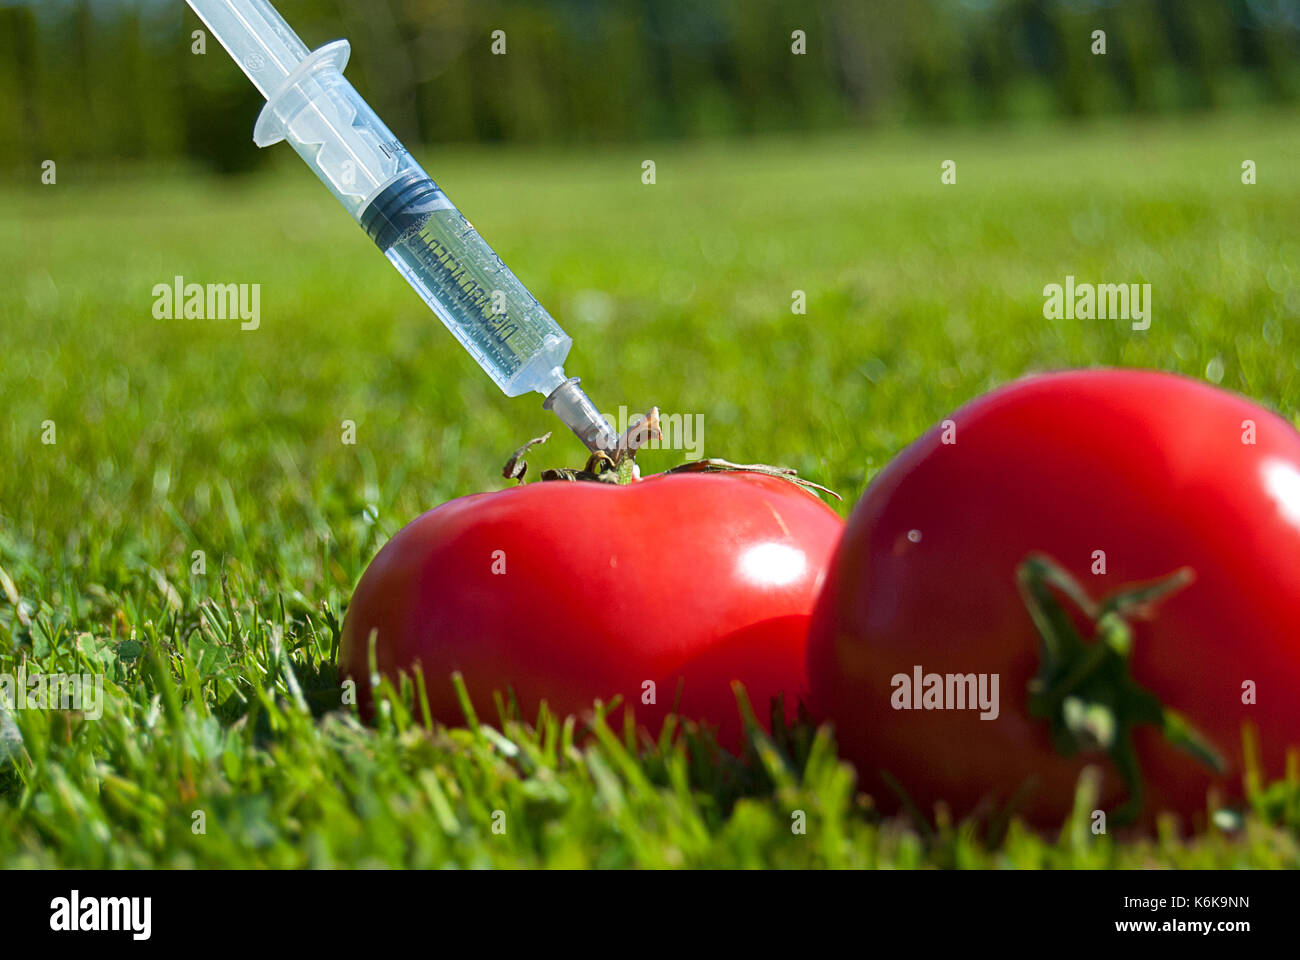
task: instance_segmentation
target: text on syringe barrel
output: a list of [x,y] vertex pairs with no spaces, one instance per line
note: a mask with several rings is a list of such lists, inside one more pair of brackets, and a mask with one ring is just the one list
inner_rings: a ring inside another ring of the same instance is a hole
[[392,263],[505,393],[513,395],[537,388],[536,377],[562,365],[572,341],[431,180],[410,181],[394,187],[373,204],[361,221]]

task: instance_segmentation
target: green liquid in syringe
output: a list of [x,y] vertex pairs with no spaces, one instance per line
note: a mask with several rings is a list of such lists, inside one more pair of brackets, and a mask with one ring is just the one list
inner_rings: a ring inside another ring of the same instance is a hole
[[552,373],[563,366],[572,341],[456,208],[449,206],[431,213],[424,221],[404,234],[384,253],[423,299],[505,393],[512,397],[531,390],[547,393],[561,382]]

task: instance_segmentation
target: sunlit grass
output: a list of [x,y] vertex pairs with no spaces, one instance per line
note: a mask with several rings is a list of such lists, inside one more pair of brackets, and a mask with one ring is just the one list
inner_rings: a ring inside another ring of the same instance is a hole
[[[415,515],[453,496],[502,485],[500,466],[518,443],[553,426],[537,398],[503,398],[291,154],[282,170],[259,180],[105,179],[63,165],[58,186],[5,192],[0,295],[0,568],[0,670],[105,671],[108,702],[99,721],[21,710],[0,732],[15,761],[0,776],[0,865],[725,865],[942,866],[1277,865],[1296,862],[1295,832],[1265,825],[1295,817],[1295,788],[1277,788],[1240,831],[1116,843],[1067,824],[1058,838],[939,822],[930,833],[875,819],[825,732],[802,725],[743,763],[712,762],[671,736],[650,747],[592,718],[426,734],[398,707],[377,730],[333,711],[335,629],[355,580],[383,541]],[[854,500],[874,471],[926,426],[977,392],[1034,369],[1101,364],[1154,367],[1215,379],[1295,418],[1300,407],[1300,196],[1293,181],[1300,123],[1268,118],[1140,127],[1119,124],[1000,135],[966,133],[648,146],[599,154],[423,150],[420,159],[576,340],[568,368],[604,407],[703,414],[705,456],[788,464]],[[1092,282],[1150,282],[1155,306],[1151,330],[1138,334],[1121,321],[1044,321],[1042,287],[1070,275]],[[192,282],[261,283],[261,328],[244,332],[236,321],[154,320],[152,288],[180,274]],[[553,442],[535,456],[539,468],[581,461],[577,442]],[[668,467],[681,453],[649,452],[645,469]],[[957,185],[940,185],[940,164],[956,161]],[[1258,184],[1240,183],[1244,159],[1257,163]],[[808,834],[791,833],[794,810],[806,811]],[[356,445],[341,443],[343,420],[356,422]],[[656,184],[641,183],[643,160],[656,161]],[[494,810],[506,811],[507,833],[491,833]],[[794,291],[806,293],[807,314],[791,313]]]

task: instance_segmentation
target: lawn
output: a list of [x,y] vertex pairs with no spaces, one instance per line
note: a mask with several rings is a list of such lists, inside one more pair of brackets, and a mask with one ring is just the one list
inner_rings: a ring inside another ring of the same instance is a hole
[[[653,745],[592,716],[499,721],[497,704],[472,705],[501,729],[426,730],[398,703],[376,729],[339,709],[332,657],[350,590],[378,546],[415,515],[455,496],[504,485],[499,468],[515,446],[554,425],[536,396],[505,400],[287,149],[273,171],[230,181],[132,170],[117,178],[61,163],[56,186],[4,189],[0,304],[0,671],[105,672],[103,718],[24,710],[0,719],[0,866],[1272,866],[1298,863],[1297,802],[1286,827],[1252,816],[1238,829],[1179,840],[1170,824],[1150,839],[1091,837],[1080,818],[1049,837],[1012,825],[881,822],[836,754],[831,732],[799,724],[756,742],[745,760],[710,765],[669,731]],[[1300,193],[1294,180],[1300,121],[1270,116],[975,133],[963,130],[563,152],[440,148],[416,151],[441,185],[576,340],[567,368],[602,406],[703,415],[705,456],[786,464],[846,495],[845,513],[874,473],[924,428],[973,395],[1032,370],[1106,364],[1177,370],[1246,393],[1295,421],[1300,410]],[[1152,327],[1135,333],[1126,321],[1044,320],[1042,288],[1065,280],[1151,283]],[[242,331],[237,320],[155,320],[153,287],[181,275],[189,282],[261,284],[260,327]],[[535,467],[571,466],[582,459],[576,440],[558,438],[534,456]],[[683,460],[680,450],[643,454],[647,471]],[[940,184],[943,161],[956,161],[956,185]],[[790,831],[793,810],[806,811],[807,834]],[[1257,185],[1240,182],[1245,159],[1257,164]],[[507,832],[492,832],[492,810],[507,812]],[[806,293],[806,314],[791,313],[794,290]],[[655,161],[656,184],[642,184],[643,161]]]

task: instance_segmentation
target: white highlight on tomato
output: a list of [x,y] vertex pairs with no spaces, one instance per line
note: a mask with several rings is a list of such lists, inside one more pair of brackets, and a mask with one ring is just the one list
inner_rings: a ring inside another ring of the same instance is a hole
[[1276,503],[1285,520],[1294,526],[1300,527],[1300,471],[1293,465],[1282,460],[1270,459],[1265,462],[1261,469],[1266,490]]
[[744,577],[754,583],[764,586],[783,586],[796,581],[804,574],[807,564],[807,559],[803,551],[783,543],[769,542],[753,546],[743,553],[739,560],[739,568]]

